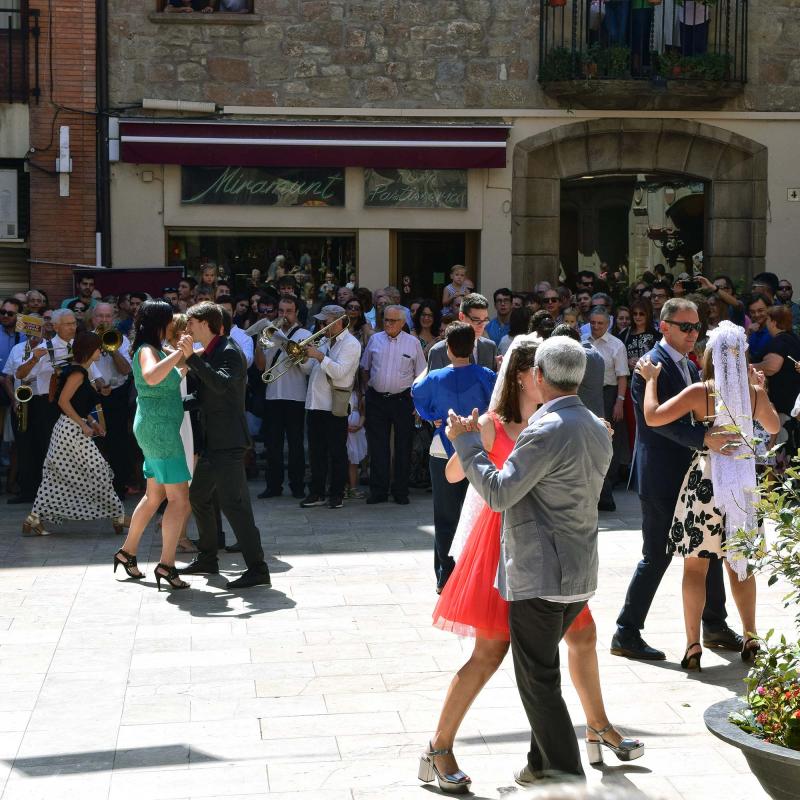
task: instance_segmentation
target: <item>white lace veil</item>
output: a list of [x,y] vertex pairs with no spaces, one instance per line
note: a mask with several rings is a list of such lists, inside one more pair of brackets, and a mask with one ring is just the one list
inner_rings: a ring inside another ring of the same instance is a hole
[[[458,560],[467,538],[472,530],[479,514],[485,504],[482,498],[473,487],[469,484],[465,497],[458,524],[449,553],[454,559]],[[491,411],[496,409],[503,390],[507,369],[513,352],[518,346],[524,343],[540,344],[543,340],[538,334],[530,333],[515,336],[501,363],[491,397],[488,410]]]
[[[714,374],[715,426],[736,424],[746,442],[753,442],[753,420],[746,357],[747,342],[744,329],[726,320],[722,322],[710,334],[707,346],[711,351]],[[731,543],[739,530],[750,534],[758,528],[754,505],[757,492],[757,485],[754,454],[747,448],[742,448],[736,457],[710,452],[714,504],[724,513],[726,540]],[[729,563],[741,581],[747,577],[747,562],[733,547],[726,553]]]

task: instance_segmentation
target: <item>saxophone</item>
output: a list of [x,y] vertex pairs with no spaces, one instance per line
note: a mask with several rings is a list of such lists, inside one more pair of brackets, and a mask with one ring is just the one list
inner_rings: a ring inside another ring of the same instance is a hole
[[[28,423],[28,404],[32,398],[33,394],[29,381],[22,381],[20,385],[15,391],[15,399],[18,403],[17,410],[17,426],[19,432],[26,432]],[[27,339],[24,353],[24,362],[30,358],[32,349],[30,339]]]

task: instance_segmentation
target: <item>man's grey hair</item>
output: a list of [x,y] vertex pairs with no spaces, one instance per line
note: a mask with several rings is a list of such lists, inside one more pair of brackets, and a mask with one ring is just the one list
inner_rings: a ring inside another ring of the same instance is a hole
[[401,314],[404,322],[406,320],[405,313],[406,310],[404,306],[399,304],[389,304],[384,309],[384,318],[387,311],[399,311]]
[[585,351],[581,344],[565,336],[550,337],[537,348],[535,359],[535,367],[539,369],[545,382],[557,389],[569,392],[575,391],[582,381],[586,366],[586,356]]
[[382,294],[389,299],[391,303],[396,304],[400,302],[401,298],[401,294],[398,288],[390,285],[383,288]]
[[595,306],[591,308],[589,315],[590,316],[600,315],[606,318],[606,320],[610,321],[610,314],[606,307],[602,306]]
[[106,302],[98,302],[95,306],[91,313],[92,313],[92,318],[94,319],[98,312],[102,310],[107,309],[113,314],[114,310],[113,304]]
[[593,294],[591,299],[593,304],[598,300],[602,300],[606,303],[609,308],[612,306],[612,301],[611,297],[607,294],[602,292],[597,293]]
[[696,304],[690,300],[682,298],[669,298],[664,304],[660,313],[660,320],[662,321],[671,319],[677,312],[689,311],[698,312]]
[[58,309],[52,312],[52,323],[57,326],[62,320],[66,316],[70,316],[74,317],[74,312],[69,309]]

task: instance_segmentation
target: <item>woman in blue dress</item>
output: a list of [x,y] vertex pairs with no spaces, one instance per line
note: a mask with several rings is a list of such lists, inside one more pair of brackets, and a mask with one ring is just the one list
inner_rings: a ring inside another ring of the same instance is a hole
[[188,488],[190,476],[180,432],[184,414],[180,389],[181,381],[180,365],[183,357],[180,349],[168,355],[162,351],[162,343],[173,316],[172,307],[163,300],[143,302],[135,318],[132,365],[137,395],[137,407],[133,428],[134,435],[144,455],[144,473],[147,483],[145,494],[134,511],[126,540],[115,556],[114,570],[120,563],[130,578],[141,579],[144,574],[138,569],[136,555],[141,537],[148,523],[166,497],[167,504],[162,523],[162,548],[160,561],[154,572],[158,588],[163,579],[174,589],[188,588],[189,584],[179,578],[175,565],[176,546],[190,510]]

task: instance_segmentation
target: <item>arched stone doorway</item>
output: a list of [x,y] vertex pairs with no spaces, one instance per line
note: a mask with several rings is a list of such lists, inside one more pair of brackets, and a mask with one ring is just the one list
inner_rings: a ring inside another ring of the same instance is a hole
[[557,279],[559,270],[561,181],[591,174],[665,172],[690,176],[708,182],[710,197],[706,205],[707,229],[705,256],[709,274],[728,274],[736,281],[745,281],[765,268],[767,193],[767,147],[721,128],[686,120],[604,118],[561,126],[521,141],[514,149],[512,208],[512,283],[516,291],[532,287],[536,281]]

